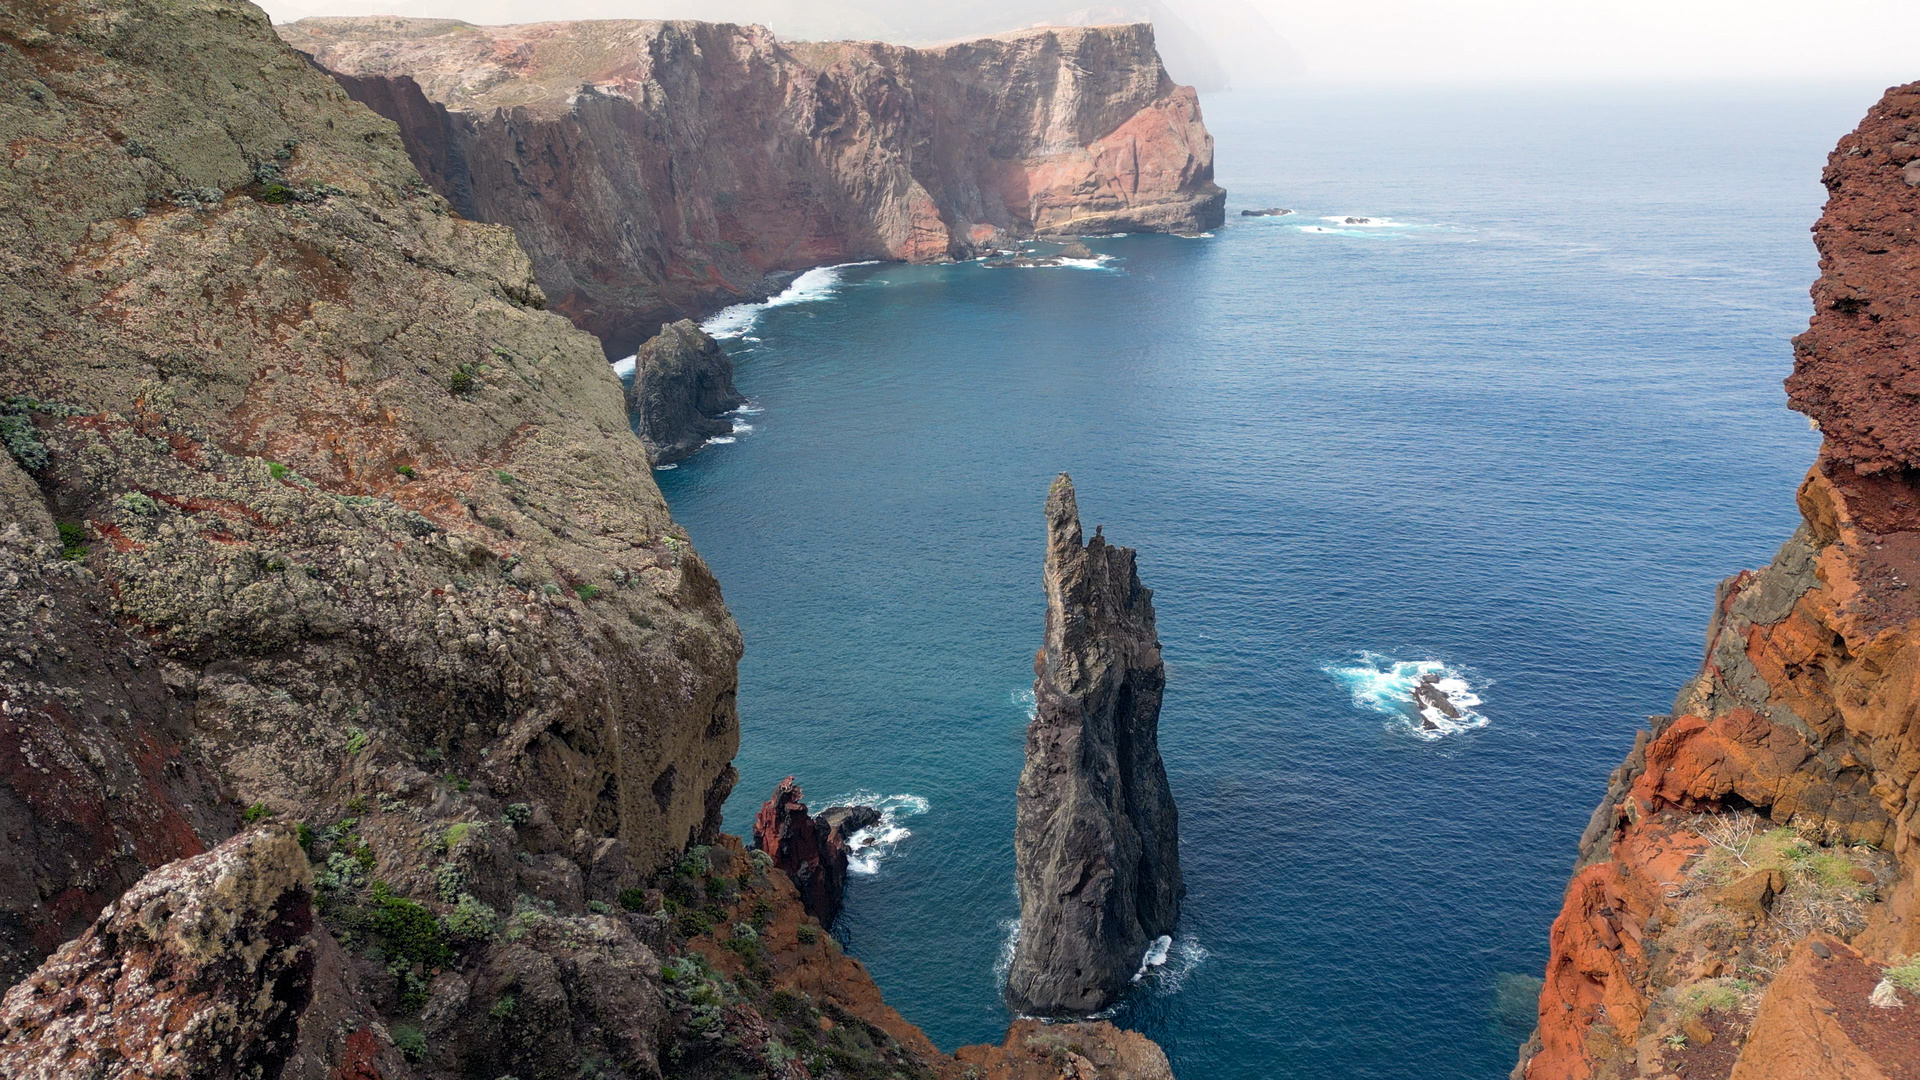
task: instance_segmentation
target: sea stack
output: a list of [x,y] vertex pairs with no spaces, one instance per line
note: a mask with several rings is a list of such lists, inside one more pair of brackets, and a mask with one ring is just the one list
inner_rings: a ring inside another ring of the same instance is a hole
[[628,411],[636,431],[657,465],[673,463],[695,452],[711,438],[731,434],[734,425],[722,415],[747,402],[732,384],[732,364],[715,340],[690,319],[663,325],[659,334],[642,344],[636,354],[633,380],[628,392]]
[[1014,1009],[1032,1015],[1090,1014],[1106,1008],[1127,989],[1151,943],[1174,930],[1184,889],[1179,866],[1177,816],[1156,738],[1165,678],[1150,595],[1137,576],[1134,550],[1107,544],[1100,532],[1084,545],[1072,480],[1063,472],[1053,483],[1046,506],[1048,541],[1043,584],[1047,602],[1044,645],[1036,657],[1035,716],[1028,728],[1025,766],[1019,783],[1015,840],[1016,874],[1021,904],[1021,928],[1006,992]]
[[755,816],[753,827],[755,845],[771,857],[775,867],[787,873],[800,893],[803,907],[826,928],[833,926],[843,902],[853,835],[881,821],[881,813],[871,806],[835,806],[813,817],[804,802],[802,790],[791,776],[785,778]]

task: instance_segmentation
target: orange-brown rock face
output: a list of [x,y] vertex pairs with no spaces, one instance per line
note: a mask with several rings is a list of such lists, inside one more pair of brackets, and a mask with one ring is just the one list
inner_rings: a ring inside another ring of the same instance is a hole
[[283,37],[333,72],[350,94],[396,122],[421,173],[467,217],[510,225],[526,246],[552,304],[624,355],[663,321],[699,313],[764,288],[767,274],[856,259],[942,260],[1035,234],[1200,230],[1220,223],[1224,194],[1212,182],[1212,148],[1194,93],[1167,78],[1145,25],[1038,30],[924,50],[873,43],[784,43],[764,28],[688,22],[600,21],[483,28],[439,19],[308,19],[279,29]]
[[1920,758],[1920,601],[1912,587],[1920,578],[1920,349],[1920,83],[1891,91],[1833,154],[1824,179],[1832,196],[1816,233],[1822,259],[1813,324],[1797,341],[1790,403],[1822,425],[1827,443],[1798,496],[1805,523],[1766,569],[1730,578],[1719,591],[1701,672],[1635,746],[1586,832],[1576,872],[1554,926],[1538,1031],[1514,1075],[1534,1080],[1676,1075],[1765,1079],[1914,1076],[1914,994],[1882,979],[1887,967],[1920,949],[1914,902],[1920,851],[1914,844]]

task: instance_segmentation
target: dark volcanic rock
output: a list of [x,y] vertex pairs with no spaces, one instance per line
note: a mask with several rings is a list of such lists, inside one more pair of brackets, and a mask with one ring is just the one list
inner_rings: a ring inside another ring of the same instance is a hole
[[1045,645],[1036,658],[1036,715],[1028,730],[1025,767],[1019,784],[1015,847],[1022,927],[1009,977],[1008,999],[1021,1013],[1087,1014],[1105,1008],[1126,989],[1150,941],[1173,931],[1184,889],[1179,866],[1176,811],[1157,744],[1157,722],[1165,678],[1149,591],[1140,584],[1133,550],[1109,545],[1099,533],[1083,547],[1072,481],[1063,473],[1052,485],[1046,509],[1049,542],[1044,577],[1047,604]]
[[833,806],[817,816],[810,816],[794,777],[786,777],[754,818],[753,833],[756,846],[773,858],[773,863],[793,880],[806,911],[829,929],[843,904],[852,834],[881,820],[879,810],[863,806]]
[[1082,242],[1076,241],[1066,244],[1058,253],[1059,257],[1065,259],[1092,259],[1096,257],[1095,253]]
[[1274,217],[1291,215],[1295,212],[1289,208],[1276,208],[1252,209],[1243,209],[1239,214],[1243,217]]
[[729,434],[733,426],[721,415],[747,402],[732,384],[732,364],[715,340],[689,319],[661,326],[661,332],[641,346],[636,355],[634,377],[628,392],[628,409],[637,432],[657,465],[674,462],[698,450],[708,439]]

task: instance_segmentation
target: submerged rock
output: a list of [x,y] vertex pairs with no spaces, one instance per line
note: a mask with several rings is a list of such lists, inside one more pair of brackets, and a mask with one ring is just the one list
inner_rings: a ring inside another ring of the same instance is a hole
[[731,362],[715,340],[690,319],[662,325],[660,333],[640,346],[636,356],[633,380],[628,391],[628,413],[656,465],[674,462],[700,449],[708,439],[732,433],[732,424],[722,416],[747,401],[733,386]]
[[1021,930],[1006,991],[1013,1008],[1029,1014],[1088,1014],[1110,1005],[1128,987],[1150,942],[1173,931],[1184,890],[1179,865],[1176,811],[1157,744],[1157,723],[1165,678],[1149,591],[1139,581],[1132,549],[1108,545],[1099,532],[1084,546],[1071,479],[1063,474],[1053,483],[1047,504],[1048,548],[1044,576],[1047,609],[1044,647],[1036,658],[1035,717],[1028,729],[1026,763],[1019,785],[1015,841],[1016,875],[1021,901]]
[[881,821],[880,811],[869,806],[835,806],[812,817],[802,799],[803,791],[790,775],[782,781],[754,818],[753,833],[756,846],[772,857],[773,863],[793,880],[806,911],[817,919],[823,927],[830,929],[842,905],[854,834]]
[[1290,208],[1276,208],[1252,209],[1243,209],[1239,214],[1243,217],[1273,217],[1290,215],[1294,213]]

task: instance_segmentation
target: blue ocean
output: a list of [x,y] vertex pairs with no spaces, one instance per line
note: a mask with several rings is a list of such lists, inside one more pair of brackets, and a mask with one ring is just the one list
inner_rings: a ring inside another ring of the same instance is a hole
[[[1783,403],[1791,337],[1806,325],[1824,156],[1880,93],[1877,85],[1650,89],[1304,90],[1207,98],[1230,219],[1211,235],[1091,238],[1097,258],[1051,267],[857,265],[809,272],[778,299],[714,319],[751,403],[732,435],[658,476],[675,513],[718,574],[743,632],[741,782],[726,812],[736,833],[783,775],[795,775],[815,808],[854,799],[884,806],[881,842],[857,864],[839,934],[899,1010],[944,1048],[1000,1038],[1009,1019],[999,987],[1016,913],[1011,835],[1041,616],[1042,504],[1054,473],[1074,476],[1086,526],[1138,550],[1168,662],[1161,745],[1179,807],[1188,899],[1174,948],[1113,1018],[1160,1041],[1182,1078],[1503,1078],[1530,1027],[1547,938],[1583,826],[1634,735],[1696,669],[1716,581],[1767,561],[1797,523],[1793,495],[1818,439]],[[1407,693],[1428,672],[1441,677],[1462,715],[1424,726]]]

